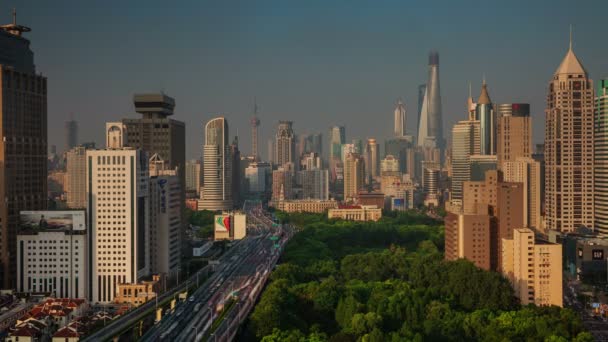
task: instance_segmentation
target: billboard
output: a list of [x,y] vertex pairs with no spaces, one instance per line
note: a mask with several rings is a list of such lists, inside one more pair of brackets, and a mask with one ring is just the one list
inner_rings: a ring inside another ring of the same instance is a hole
[[227,232],[229,233],[231,229],[231,219],[230,215],[215,215],[215,231],[218,232]]
[[27,232],[31,233],[36,232],[51,232],[80,231],[86,230],[85,223],[85,210],[81,210],[77,211],[20,211],[20,230],[23,232]]

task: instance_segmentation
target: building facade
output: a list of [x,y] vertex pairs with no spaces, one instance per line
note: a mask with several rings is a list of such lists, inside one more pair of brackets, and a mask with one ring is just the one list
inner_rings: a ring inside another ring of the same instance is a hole
[[480,154],[485,155],[496,155],[496,114],[494,110],[494,107],[490,99],[487,89],[487,84],[483,81],[481,93],[477,101],[476,108],[476,118],[480,123]]
[[274,161],[277,165],[282,166],[288,163],[293,163],[295,166],[295,140],[293,128],[293,122],[289,121],[280,121],[278,126],[276,135],[275,140],[275,156]]
[[67,207],[71,209],[82,209],[87,207],[86,186],[86,148],[83,146],[78,146],[68,151],[66,156],[67,162]]
[[417,144],[421,147],[426,147],[443,149],[444,142],[443,135],[442,111],[439,78],[439,56],[437,52],[433,51],[429,54],[428,75],[428,80],[426,86],[420,115]]
[[186,162],[186,170],[185,174],[186,180],[186,191],[194,193],[198,195],[200,192],[202,177],[202,164],[200,160],[194,159]]
[[533,304],[539,306],[563,306],[562,257],[562,245],[539,240],[535,240],[534,232],[527,228],[520,228],[514,230],[512,239],[503,239],[502,262],[502,272],[510,281],[515,291],[515,295],[519,298],[522,305]]
[[150,206],[148,158],[144,151],[126,148],[124,149],[90,150],[86,151],[87,163],[87,218],[90,229],[88,236],[90,250],[88,269],[90,275],[87,292],[92,303],[111,303],[117,294],[118,284],[137,283],[139,279],[150,274]]
[[0,278],[3,288],[12,288],[16,286],[17,231],[19,223],[19,212],[23,210],[45,210],[47,205],[47,79],[35,71],[34,55],[30,47],[30,41],[21,35],[25,32],[30,32],[29,28],[19,25],[15,21],[11,24],[0,26],[0,100],[0,116],[2,124],[0,128],[0,136],[3,142],[0,146],[0,254],[1,269]]
[[228,123],[226,119],[222,117],[211,119],[205,126],[205,143],[203,149],[203,187],[199,209],[204,210],[229,210],[233,207],[232,194],[232,158],[230,154]]
[[354,221],[378,221],[382,216],[382,209],[375,206],[367,206],[356,205],[352,206],[340,206],[337,208],[333,208],[328,210],[328,219],[338,219]]
[[497,133],[497,147],[498,169],[503,170],[505,162],[513,162],[519,158],[527,158],[531,157],[532,151],[532,127],[530,113],[530,105],[525,103],[513,103],[509,104],[499,104],[497,107],[497,116],[498,120]]
[[365,182],[365,165],[364,160],[359,154],[353,153],[349,153],[346,157],[344,165],[344,201],[354,200],[361,189],[363,189]]
[[545,184],[546,220],[548,229],[566,232],[575,230],[579,227],[594,227],[594,105],[593,82],[576,56],[571,46],[549,84],[545,125]]
[[[87,231],[85,221],[85,210],[77,211],[21,211],[22,223],[17,239],[17,291],[32,293],[50,293],[59,298],[87,298],[88,278],[88,268],[87,261],[88,250]],[[70,222],[61,226],[56,224]]]
[[595,109],[594,156],[594,185],[595,191],[594,198],[595,212],[594,227],[602,237],[608,237],[608,79],[602,79],[599,84],[595,105]]

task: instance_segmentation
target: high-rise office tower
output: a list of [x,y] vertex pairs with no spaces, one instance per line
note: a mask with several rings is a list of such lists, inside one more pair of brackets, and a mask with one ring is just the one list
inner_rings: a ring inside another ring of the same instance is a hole
[[318,153],[312,152],[302,156],[300,164],[300,169],[302,170],[306,170],[321,169],[322,167],[322,163],[321,158]]
[[378,144],[376,143],[376,139],[370,137],[367,141],[366,150],[368,163],[366,165],[366,170],[370,170],[367,173],[368,177],[374,179],[379,176],[379,160],[380,162],[378,151]]
[[522,305],[533,304],[539,306],[563,306],[563,290],[562,245],[539,240],[535,240],[535,233],[531,229],[519,228],[514,231],[512,238],[503,239],[503,245],[502,272],[511,283],[515,293]]
[[150,155],[157,154],[167,163],[167,167],[171,169],[178,168],[178,175],[180,179],[181,189],[185,189],[185,166],[186,162],[185,153],[185,123],[169,118],[173,113],[175,102],[173,98],[162,93],[154,93],[150,94],[135,94],[133,98],[134,106],[136,112],[143,116],[137,119],[123,119],[122,122],[125,125],[126,133],[123,138],[125,146],[137,148],[144,150]]
[[193,159],[186,162],[186,191],[194,193],[199,194],[201,185],[202,165],[200,160]]
[[71,120],[65,122],[65,152],[70,151],[70,150],[78,145],[78,122],[72,119],[69,119]]
[[247,190],[250,194],[253,193],[261,194],[269,190],[271,177],[272,173],[272,169],[270,164],[266,162],[252,162],[245,170],[245,177],[247,180],[248,189]]
[[182,213],[180,204],[182,191],[176,169],[168,169],[165,162],[156,154],[149,159],[150,178],[149,197],[150,207],[149,211],[150,221],[150,272],[154,274],[164,274],[170,277],[175,276],[178,271],[181,258],[181,229]]
[[452,180],[450,192],[450,200],[455,201],[462,200],[462,186],[464,181],[470,180],[470,174],[471,170],[470,159],[471,155],[479,154],[480,148],[480,128],[479,121],[475,120],[459,121],[452,129]]
[[418,106],[417,111],[416,132],[416,138],[420,137],[419,136],[420,122],[423,104],[424,104],[424,100],[426,92],[426,89],[427,85],[426,84],[422,84],[418,86]]
[[87,207],[86,188],[86,148],[83,146],[78,146],[67,152],[67,207],[71,209],[84,209]]
[[150,230],[149,175],[147,154],[143,151],[130,148],[123,149],[91,150],[86,151],[87,164],[86,168],[87,190],[87,220],[89,244],[89,288],[87,292],[92,303],[110,303],[116,295],[118,284],[136,283],[141,278],[150,275]]
[[293,189],[293,172],[283,167],[279,167],[279,169],[272,171],[272,200],[277,201],[289,199],[292,199]]
[[257,160],[259,159],[258,146],[258,128],[260,125],[260,121],[258,117],[258,108],[257,101],[254,105],[254,111],[253,116],[250,121],[251,128],[252,142],[252,150],[251,155]]
[[549,86],[547,102],[545,129],[545,168],[546,220],[547,228],[565,232],[572,231],[581,226],[594,227],[594,105],[593,82],[574,53],[571,43],[566,55],[554,74]]
[[47,205],[47,78],[36,73],[34,62],[34,55],[30,47],[30,41],[21,35],[25,32],[30,32],[29,28],[16,24],[16,13],[11,24],[0,26],[0,95],[0,137],[3,141],[0,145],[0,256],[1,268],[0,281],[3,288],[14,288],[16,284],[16,269],[17,243],[16,238],[19,222],[19,213],[23,210],[44,210]]
[[332,181],[336,181],[336,174],[335,170],[336,166],[336,163],[342,160],[342,144],[344,144],[346,140],[345,137],[345,126],[332,126],[329,131],[329,135],[328,144],[329,151],[328,156],[329,160],[330,174]]
[[608,79],[602,79],[599,84],[596,100],[595,117],[595,137],[594,164],[595,208],[595,229],[604,237],[608,237]]
[[354,200],[357,196],[359,191],[364,188],[365,176],[365,165],[363,157],[356,153],[350,153],[345,157],[344,168],[344,201],[350,201]]
[[325,200],[329,200],[329,177],[328,170],[324,169],[309,169],[300,171],[302,180],[302,196],[304,199]]
[[420,146],[443,149],[444,145],[443,137],[442,114],[440,89],[439,78],[439,56],[437,52],[433,51],[429,54],[429,68],[428,79],[421,111],[418,132],[418,137],[417,144]]
[[322,157],[323,155],[323,149],[322,136],[323,136],[321,132],[316,133],[312,134],[312,147],[310,152],[312,152],[316,153],[320,156]]
[[484,79],[482,86],[482,89],[476,105],[476,119],[480,121],[480,138],[481,147],[480,154],[485,155],[496,155],[496,116],[494,111],[494,107],[490,99],[487,89],[487,85]]
[[531,156],[532,150],[532,129],[530,113],[530,105],[525,103],[513,103],[511,104],[499,104],[497,107],[497,116],[498,120],[497,131],[497,148],[498,168],[502,170],[504,162],[512,162],[520,158],[527,158]]
[[425,197],[424,202],[425,206],[433,206],[437,207],[439,204],[439,199],[438,192],[439,188],[440,170],[440,166],[438,162],[428,162],[424,161],[423,164],[423,189]]
[[293,127],[292,129],[293,122],[289,121],[279,121],[275,141],[275,156],[274,161],[277,165],[282,166],[288,163],[291,163],[295,165],[295,141]]
[[240,166],[241,158],[240,152],[238,146],[238,136],[235,136],[231,145],[230,146],[230,155],[232,159],[231,165],[232,167],[232,182],[231,180],[233,206],[240,206],[241,202],[241,186],[240,188],[241,180],[241,170]]
[[201,209],[211,210],[215,211],[232,209],[233,204],[232,197],[232,159],[230,151],[228,124],[226,119],[222,117],[211,119],[205,126],[205,143],[203,149],[203,188],[201,200],[199,207]]
[[396,107],[394,111],[394,135],[397,137],[402,137],[406,135],[406,111],[405,104],[400,100],[398,100]]
[[536,228],[538,231],[542,226],[541,206],[542,202],[542,186],[543,188],[541,162],[528,157],[520,157],[513,161],[507,161],[503,163],[504,181],[509,182],[515,182],[522,183],[524,188],[524,227]]

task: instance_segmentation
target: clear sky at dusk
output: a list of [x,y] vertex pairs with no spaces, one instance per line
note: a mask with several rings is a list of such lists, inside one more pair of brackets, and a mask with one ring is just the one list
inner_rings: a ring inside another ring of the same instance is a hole
[[242,151],[250,153],[250,134],[248,123],[256,95],[261,111],[261,154],[266,155],[266,141],[275,130],[278,119],[293,120],[296,133],[322,131],[325,140],[329,125],[344,124],[347,128],[347,139],[375,137],[381,141],[391,134],[393,106],[398,97],[406,102],[408,132],[415,133],[418,85],[427,81],[427,54],[432,48],[439,51],[444,130],[448,135],[455,121],[466,118],[465,106],[469,80],[473,85],[473,95],[478,97],[482,75],[486,75],[492,102],[530,102],[532,107],[535,142],[543,141],[545,97],[548,82],[567,50],[569,25],[574,26],[574,49],[595,82],[608,75],[608,48],[605,26],[608,1],[238,1],[80,1],[12,1],[0,3],[0,20],[9,23],[11,6],[17,7],[19,23],[33,28],[27,37],[32,42],[37,70],[48,77],[49,143],[63,149],[63,125],[71,113],[79,121],[81,142],[93,140],[104,147],[104,122],[139,116],[133,112],[132,93],[163,91],[177,100],[174,118],[187,123],[187,158],[201,155],[202,123],[220,114],[227,117],[232,135],[239,133]]

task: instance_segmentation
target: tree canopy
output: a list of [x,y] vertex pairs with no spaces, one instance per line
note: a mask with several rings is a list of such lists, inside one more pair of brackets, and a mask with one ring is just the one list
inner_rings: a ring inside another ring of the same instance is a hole
[[278,212],[277,218],[300,226],[300,230],[289,243],[262,296],[251,315],[241,339],[260,341],[428,341],[592,341],[591,335],[583,330],[582,323],[576,314],[570,310],[553,307],[519,306],[509,282],[499,274],[482,270],[465,260],[447,261],[443,260],[443,229],[441,222],[413,213],[395,213],[377,222],[351,222],[326,219],[323,215],[305,214],[287,214]]

